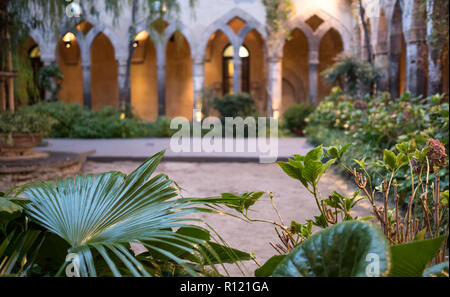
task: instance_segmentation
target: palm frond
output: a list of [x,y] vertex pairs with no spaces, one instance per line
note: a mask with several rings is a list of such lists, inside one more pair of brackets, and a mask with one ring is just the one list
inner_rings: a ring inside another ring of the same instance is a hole
[[[214,267],[214,263],[221,263],[218,254],[206,239],[175,232],[172,230],[191,227],[188,223],[199,219],[189,219],[187,216],[198,211],[192,202],[177,198],[177,190],[172,181],[163,173],[151,177],[165,152],[160,152],[150,158],[128,176],[118,172],[110,172],[101,174],[96,177],[92,175],[78,176],[57,181],[56,185],[49,182],[43,182],[33,186],[26,187],[23,192],[31,202],[24,206],[28,215],[38,223],[67,241],[71,247],[67,253],[75,253],[79,260],[79,271],[81,276],[97,276],[96,262],[100,259],[105,262],[114,276],[121,276],[124,268],[127,273],[134,276],[148,276],[149,272],[127,247],[129,243],[135,242],[144,245],[150,253],[163,255],[180,266],[192,275],[197,273],[187,264],[185,255],[197,255],[200,263]],[[161,242],[166,246],[160,247]]]

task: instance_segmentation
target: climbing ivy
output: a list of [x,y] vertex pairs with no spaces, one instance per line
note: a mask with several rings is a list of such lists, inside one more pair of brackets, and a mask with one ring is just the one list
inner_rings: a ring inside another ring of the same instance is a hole
[[266,28],[269,42],[277,40],[283,37],[288,37],[290,33],[289,29],[287,26],[287,22],[294,8],[294,6],[291,0],[263,0],[263,3],[266,8]]

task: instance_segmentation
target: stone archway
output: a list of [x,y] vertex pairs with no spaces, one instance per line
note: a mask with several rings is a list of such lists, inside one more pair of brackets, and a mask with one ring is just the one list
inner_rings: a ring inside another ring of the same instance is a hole
[[393,98],[399,97],[405,90],[406,82],[406,47],[405,40],[403,32],[403,27],[402,12],[399,1],[397,1],[394,8],[391,24],[389,38],[389,90]]
[[187,40],[181,32],[177,31],[168,39],[166,46],[166,86],[165,91],[166,115],[170,117],[182,116],[192,120],[193,94],[193,82],[192,78],[193,74],[191,52],[189,44]]
[[118,77],[117,73],[118,68],[113,45],[105,34],[99,33],[93,41],[91,47],[91,103],[92,109],[99,110],[106,106],[118,107]]
[[[344,49],[343,42],[339,33],[335,29],[331,28],[323,37],[320,42],[319,51],[319,74],[327,68],[335,63],[337,57]],[[318,99],[321,100],[329,94],[331,90],[331,85],[325,81],[321,74],[319,76]]]
[[305,102],[309,101],[308,95],[309,85],[309,44],[306,35],[299,29],[294,29],[291,34],[291,38],[285,42],[283,50],[282,70],[283,78],[282,103],[280,110],[281,114],[283,114],[289,106],[295,103]]
[[158,113],[157,75],[156,66],[156,49],[147,31],[142,31],[135,37],[135,46],[131,62],[130,74],[131,98],[131,104],[134,112],[143,119],[148,121],[152,121],[156,120]]
[[65,32],[57,43],[57,59],[59,67],[64,77],[58,96],[59,100],[67,103],[74,102],[83,105],[83,89],[82,66],[82,54],[80,42],[81,38],[77,32]]

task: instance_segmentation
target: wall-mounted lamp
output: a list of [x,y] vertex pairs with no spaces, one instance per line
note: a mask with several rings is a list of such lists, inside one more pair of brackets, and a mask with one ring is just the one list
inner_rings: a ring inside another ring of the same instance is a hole
[[72,40],[75,40],[76,38],[74,34],[70,32],[67,33],[63,36],[62,41],[64,42],[64,46],[67,48],[70,48],[72,45]]
[[132,44],[133,48],[137,48],[139,45],[139,43],[136,39]]

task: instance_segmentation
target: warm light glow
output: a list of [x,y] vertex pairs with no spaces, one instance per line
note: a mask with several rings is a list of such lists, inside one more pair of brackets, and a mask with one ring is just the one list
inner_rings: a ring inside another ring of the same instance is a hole
[[34,46],[29,55],[30,58],[39,58],[41,55],[39,46]]
[[121,120],[125,119],[125,113],[121,113],[120,118]]
[[148,33],[146,31],[142,31],[138,33],[135,38],[136,41],[142,41],[147,39],[148,37]]
[[65,42],[70,42],[76,40],[76,38],[74,34],[70,32],[69,32],[65,34],[62,39]]
[[[226,57],[234,57],[234,47],[231,45],[229,45],[224,51],[223,56]],[[249,57],[249,53],[247,49],[243,46],[240,46],[239,51],[239,55],[241,58],[245,58]]]
[[279,119],[279,116],[280,114],[278,110],[274,110],[273,113],[273,118],[275,119]]
[[197,122],[201,122],[201,121],[203,117],[203,115],[201,111],[196,111],[195,114],[195,121]]
[[247,49],[243,46],[241,46],[239,50],[239,55],[242,59],[243,58],[249,57],[249,53]]
[[137,48],[139,44],[138,41],[134,41],[133,43],[133,47],[136,48]]
[[230,60],[228,63],[228,74],[231,76],[235,75],[234,74],[234,65],[233,61]]

